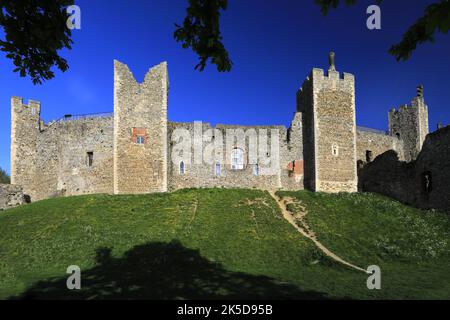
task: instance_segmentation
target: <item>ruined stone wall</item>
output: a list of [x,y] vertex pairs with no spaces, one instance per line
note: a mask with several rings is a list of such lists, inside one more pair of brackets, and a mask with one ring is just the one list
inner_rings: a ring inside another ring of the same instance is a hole
[[448,182],[450,178],[450,127],[446,127],[427,136],[422,149],[415,161],[408,162],[400,161],[395,151],[389,151],[383,154],[363,168],[359,172],[359,185],[362,191],[375,192],[389,196],[407,204],[426,209],[432,208],[443,210],[450,211],[450,185]]
[[403,141],[394,136],[357,129],[357,161],[367,162],[367,151],[371,151],[372,155],[372,161],[378,156],[390,150],[396,151],[399,156],[400,160],[404,160],[403,149]]
[[304,163],[303,140],[302,114],[300,112],[296,112],[286,135],[286,139],[281,139],[280,149],[281,147],[280,165],[281,185],[284,190],[300,190],[304,189]]
[[[416,191],[414,197],[415,203],[424,208],[433,208],[450,211],[450,125],[444,128],[432,133],[427,136],[420,152],[414,166],[415,170]],[[431,174],[431,191],[428,195],[424,190],[424,184],[423,175],[428,172]]]
[[16,185],[4,184],[0,184],[0,211],[9,209],[23,204],[26,203],[25,198],[22,187]]
[[309,171],[314,168],[314,183],[307,182],[314,187],[313,191],[336,192],[357,192],[356,157],[356,131],[354,77],[350,74],[344,73],[341,80],[339,72],[331,70],[325,75],[322,69],[313,69],[309,78],[312,82],[312,87],[302,88],[302,91],[312,90],[312,102],[306,97],[302,98],[308,104],[300,105],[300,110],[305,113],[305,122],[304,127],[309,126],[314,131],[305,132],[305,156],[308,150],[314,150],[313,163],[306,163],[310,161],[308,154],[305,160],[305,168]]
[[[162,63],[150,69],[142,84],[137,83],[128,67],[115,60],[114,69],[114,160],[114,193],[119,194],[135,194],[167,191],[167,126],[168,84],[167,63]],[[137,143],[137,137],[142,137],[145,143]]]

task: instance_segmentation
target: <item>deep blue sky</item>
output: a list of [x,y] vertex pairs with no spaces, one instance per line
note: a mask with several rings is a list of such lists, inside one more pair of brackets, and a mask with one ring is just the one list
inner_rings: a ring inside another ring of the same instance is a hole
[[295,110],[295,93],[313,67],[327,68],[329,50],[335,50],[337,70],[353,73],[356,77],[357,124],[380,129],[387,129],[387,113],[390,107],[409,103],[416,93],[416,86],[421,83],[425,85],[425,98],[429,106],[430,129],[434,130],[438,121],[450,124],[450,89],[449,85],[450,65],[450,36],[438,36],[436,43],[420,46],[408,62],[397,63],[387,52],[390,45],[398,42],[406,28],[416,20],[431,1],[421,0],[407,0],[387,1],[382,5],[382,31],[371,31],[366,28],[366,7],[376,1],[359,0],[359,6],[339,8],[323,18],[313,0],[229,0],[229,7],[222,17],[224,42],[235,65],[231,73],[218,73],[214,66],[210,66],[202,73],[193,70],[198,58],[189,50],[183,48],[173,40],[174,23],[181,23],[184,18],[187,0],[131,0],[127,1],[91,0],[76,0],[82,11],[82,29],[74,32],[74,50],[63,53],[71,68],[65,73],[56,72],[56,78],[40,86],[34,86],[28,78],[20,78],[13,70],[12,62],[0,54],[0,167],[10,170],[10,97],[14,95],[41,101],[43,118],[47,121],[58,118],[65,114],[86,114],[113,110],[113,59],[117,59],[129,65],[138,80],[142,81],[148,69],[162,61],[168,61],[170,80],[169,119],[175,121],[190,121],[199,120],[212,123],[267,124],[283,124],[288,126]]

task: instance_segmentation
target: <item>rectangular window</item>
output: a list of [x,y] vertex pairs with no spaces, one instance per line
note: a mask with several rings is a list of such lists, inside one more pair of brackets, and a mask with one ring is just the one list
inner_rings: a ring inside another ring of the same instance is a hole
[[256,164],[254,166],[254,174],[255,176],[259,176],[259,166],[260,165]]
[[244,153],[242,149],[236,148],[232,150],[231,155],[231,169],[234,170],[243,170],[244,168]]
[[140,144],[141,145],[146,144],[148,135],[147,134],[147,129],[143,128],[132,128],[132,142],[136,144]]
[[217,162],[215,168],[215,172],[216,176],[220,176],[221,172],[221,167],[220,163]]
[[94,153],[92,152],[87,152],[87,164],[89,167],[93,166],[94,157]]
[[179,171],[180,175],[184,175],[185,173],[185,166],[184,161],[182,161],[180,162]]
[[145,144],[145,137],[143,136],[137,136],[136,139],[136,143],[139,144]]

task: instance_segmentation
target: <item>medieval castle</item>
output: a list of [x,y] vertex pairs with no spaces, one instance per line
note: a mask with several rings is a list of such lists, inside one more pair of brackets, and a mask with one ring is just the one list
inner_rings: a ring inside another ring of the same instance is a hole
[[[194,134],[194,123],[171,122],[167,119],[169,82],[167,64],[162,63],[150,69],[141,85],[137,82],[127,66],[117,61],[114,62],[114,113],[77,116],[68,115],[59,120],[45,124],[40,117],[41,107],[39,102],[30,100],[25,106],[21,98],[12,97],[11,162],[11,184],[21,185],[33,201],[62,195],[76,195],[92,193],[135,194],[162,192],[191,187],[228,187],[295,190],[306,188],[314,191],[333,192],[356,192],[360,188],[370,191],[398,190],[396,197],[414,204],[426,206],[448,208],[449,150],[450,129],[445,128],[436,134],[429,135],[427,107],[421,87],[410,105],[389,111],[389,130],[385,132],[356,126],[355,79],[353,74],[336,72],[333,53],[331,53],[328,71],[314,68],[297,93],[297,108],[290,126],[244,126],[203,124],[203,130],[211,129],[219,134],[229,128],[263,130],[278,129],[280,134],[279,149],[279,168],[275,175],[259,175],[258,164],[249,165],[245,146],[234,146],[233,159],[217,158],[212,165],[171,162],[172,131],[183,128]],[[370,169],[386,151],[396,154],[389,165],[401,171],[375,176],[379,170]],[[436,156],[428,154],[425,158],[435,159],[427,162],[419,169],[411,169],[419,157],[425,142],[432,151],[436,145]],[[427,195],[405,199],[413,195],[406,186],[416,184],[407,181],[408,177],[418,180],[418,189]],[[434,186],[431,192],[431,178]]]

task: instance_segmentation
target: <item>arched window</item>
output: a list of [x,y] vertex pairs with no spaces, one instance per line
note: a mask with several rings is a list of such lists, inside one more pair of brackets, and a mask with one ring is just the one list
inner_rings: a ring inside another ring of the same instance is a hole
[[179,171],[180,175],[184,175],[185,173],[185,166],[184,161],[181,161],[179,167]]
[[432,173],[429,171],[427,171],[422,174],[422,184],[423,190],[426,195],[428,195],[432,192],[433,188],[432,181]]
[[357,169],[359,170],[363,168],[364,167],[364,163],[363,160],[358,160],[357,163]]
[[259,176],[260,171],[259,164],[255,164],[254,167],[254,174],[255,176]]
[[332,155],[336,157],[339,155],[339,146],[336,145],[332,145]]
[[231,155],[231,169],[234,170],[243,170],[244,168],[244,153],[242,149],[236,148],[232,150]]
[[221,172],[221,166],[219,162],[216,162],[215,169],[215,174],[216,176],[220,176]]

